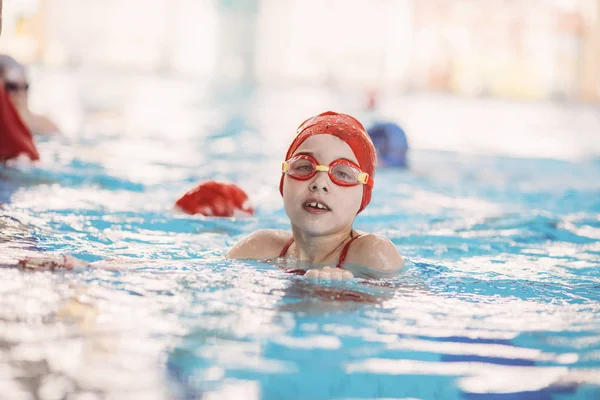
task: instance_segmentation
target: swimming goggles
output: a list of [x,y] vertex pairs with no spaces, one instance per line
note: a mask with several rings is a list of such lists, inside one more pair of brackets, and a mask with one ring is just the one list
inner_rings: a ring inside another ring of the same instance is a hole
[[329,166],[319,165],[316,159],[311,156],[302,154],[293,157],[282,163],[282,173],[294,179],[303,181],[308,180],[315,176],[317,172],[327,172],[332,182],[339,186],[354,186],[360,184],[364,184],[372,187],[374,182],[370,177],[368,173],[363,172],[357,164],[345,159],[338,159],[329,164]]

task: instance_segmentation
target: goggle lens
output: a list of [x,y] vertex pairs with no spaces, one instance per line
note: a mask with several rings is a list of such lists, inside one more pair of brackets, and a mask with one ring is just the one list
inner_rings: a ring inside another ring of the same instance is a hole
[[329,175],[334,182],[348,185],[353,184],[359,184],[358,177],[361,171],[347,164],[343,163],[338,163],[330,168]]
[[290,160],[288,174],[293,177],[300,178],[304,178],[308,179],[313,176],[316,172],[316,164],[310,160],[303,158],[296,159]]

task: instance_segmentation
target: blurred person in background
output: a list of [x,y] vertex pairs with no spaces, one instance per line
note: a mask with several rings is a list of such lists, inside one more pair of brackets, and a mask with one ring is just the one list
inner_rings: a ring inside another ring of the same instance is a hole
[[407,136],[404,130],[396,123],[387,118],[381,116],[378,106],[378,95],[376,91],[369,91],[367,94],[367,99],[363,121],[370,137],[376,149],[378,163],[378,167],[386,167],[407,168],[408,164],[407,160],[408,144]]
[[28,103],[29,82],[27,80],[25,67],[13,58],[7,55],[0,55],[0,78],[4,83],[4,88],[13,104],[19,112],[19,114],[32,133],[43,135],[60,134],[60,129],[50,119],[45,116],[33,113],[29,108]]
[[34,143],[33,136],[21,118],[5,90],[2,79],[0,79],[0,166],[9,160],[17,158],[22,156],[27,157],[33,161],[40,159],[39,154]]
[[185,213],[192,215],[198,214],[206,216],[219,217],[242,217],[254,215],[254,209],[252,206],[247,194],[241,188],[235,184],[230,182],[211,181],[202,182],[195,187],[184,194],[176,203],[175,208]]
[[[33,141],[32,134],[22,120],[18,112],[6,92],[2,73],[0,73],[0,164],[4,164],[8,160],[23,155],[27,156],[32,160],[39,160],[39,155]],[[2,28],[2,0],[0,0],[0,35]]]
[[407,156],[408,144],[405,132],[398,124],[391,122],[375,122],[366,129],[373,142],[377,152],[378,162],[378,167],[387,167],[408,168]]

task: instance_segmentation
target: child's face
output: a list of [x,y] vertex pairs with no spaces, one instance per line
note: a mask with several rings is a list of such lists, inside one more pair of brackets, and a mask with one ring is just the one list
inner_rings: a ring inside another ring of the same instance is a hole
[[[339,186],[332,182],[327,172],[317,172],[315,176],[305,181],[297,180],[286,175],[284,178],[283,195],[285,210],[293,225],[310,234],[319,236],[334,233],[352,225],[361,204],[363,191],[363,185],[359,184],[355,186]],[[295,151],[294,156],[303,153],[308,154],[315,158],[319,164],[327,166],[336,159],[344,158],[358,164],[357,160],[349,145],[337,137],[326,134],[320,134],[309,138]],[[316,202],[324,205],[327,209],[317,208],[310,204]]]
[[13,103],[18,109],[22,109],[27,108],[28,96],[28,88],[27,90],[28,83],[25,76],[22,71],[16,68],[10,68],[5,72],[4,81],[5,87],[10,87],[10,90],[7,89],[9,95]]

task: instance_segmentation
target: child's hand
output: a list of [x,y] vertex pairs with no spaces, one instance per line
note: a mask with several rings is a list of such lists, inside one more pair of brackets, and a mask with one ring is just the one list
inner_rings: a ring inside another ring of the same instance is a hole
[[49,270],[64,269],[69,270],[86,268],[89,264],[86,262],[69,255],[55,256],[44,256],[27,257],[18,261],[17,265],[25,269],[36,270]]
[[354,275],[349,271],[341,269],[329,267],[325,267],[322,269],[312,269],[308,271],[304,276],[310,279],[321,280],[346,280],[353,279]]

